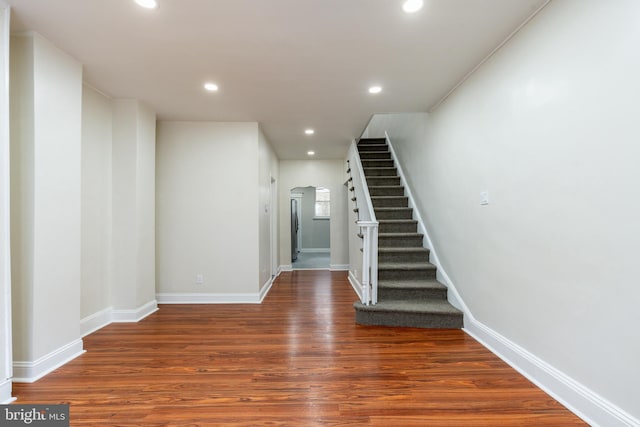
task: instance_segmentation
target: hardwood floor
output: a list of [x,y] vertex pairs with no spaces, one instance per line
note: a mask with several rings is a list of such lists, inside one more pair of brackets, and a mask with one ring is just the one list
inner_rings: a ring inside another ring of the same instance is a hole
[[88,352],[33,384],[13,384],[17,403],[71,403],[71,426],[105,425],[114,426],[199,426],[212,425],[235,426],[311,426],[315,425],[392,426],[572,426],[587,425],[460,330],[433,330],[356,326],[352,304],[356,298],[343,272],[313,271],[295,271],[281,274],[262,305],[162,305],[159,311],[137,324],[112,324],[86,337],[83,343]]

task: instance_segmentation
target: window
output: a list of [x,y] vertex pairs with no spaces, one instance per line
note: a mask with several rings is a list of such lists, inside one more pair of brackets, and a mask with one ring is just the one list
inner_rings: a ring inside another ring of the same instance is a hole
[[326,188],[320,187],[316,187],[315,206],[315,218],[330,218],[330,190]]

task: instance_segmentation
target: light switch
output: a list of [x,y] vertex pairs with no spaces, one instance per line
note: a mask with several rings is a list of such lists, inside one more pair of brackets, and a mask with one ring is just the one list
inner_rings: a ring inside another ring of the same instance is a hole
[[203,284],[204,282],[204,278],[202,274],[197,274],[196,277],[196,284]]
[[489,203],[489,196],[488,191],[483,191],[481,192],[480,193],[480,205],[488,205]]

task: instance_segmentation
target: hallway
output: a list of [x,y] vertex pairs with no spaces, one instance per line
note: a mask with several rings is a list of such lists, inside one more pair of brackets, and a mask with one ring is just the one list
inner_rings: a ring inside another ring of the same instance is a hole
[[296,260],[292,262],[292,267],[295,271],[295,269],[329,269],[330,265],[330,252],[299,252]]
[[20,403],[70,403],[72,426],[118,425],[123,426],[197,425],[254,426],[258,425],[465,426],[571,426],[586,425],[575,416],[504,363],[461,330],[434,330],[367,327],[355,325],[352,304],[356,299],[344,272],[314,271],[294,271],[280,274],[262,305],[162,305],[159,311],[137,324],[112,324],[84,338],[87,353],[33,384],[14,384],[14,394]]

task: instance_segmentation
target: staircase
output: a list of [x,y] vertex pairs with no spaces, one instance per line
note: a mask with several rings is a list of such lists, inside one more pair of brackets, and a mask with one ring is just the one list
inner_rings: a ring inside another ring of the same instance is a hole
[[413,211],[410,207],[385,139],[361,139],[357,145],[373,206],[376,217],[379,223],[378,250],[378,303],[374,305],[365,305],[359,302],[355,302],[356,323],[366,325],[431,328],[461,328],[463,324],[463,313],[447,302],[447,288],[436,280],[436,267],[429,262],[429,250],[423,247],[423,235],[417,232],[417,222],[413,218]]

